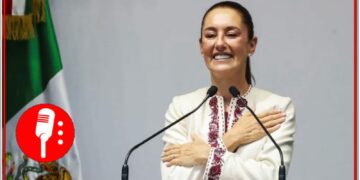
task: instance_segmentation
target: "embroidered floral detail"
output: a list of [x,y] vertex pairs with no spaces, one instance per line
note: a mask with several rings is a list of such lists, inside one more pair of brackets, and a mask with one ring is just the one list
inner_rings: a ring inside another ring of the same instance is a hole
[[211,165],[212,165],[210,169],[209,176],[208,180],[218,180],[220,177],[221,171],[221,167],[223,164],[222,160],[221,162],[221,157],[224,155],[225,151],[223,148],[219,147],[217,148],[215,148],[214,153],[213,159]]
[[212,147],[209,155],[208,162],[206,166],[205,175],[205,179],[208,180],[218,180],[220,177],[221,171],[221,167],[223,163],[221,160],[221,158],[226,151],[226,149],[224,145],[218,142],[219,140],[218,136],[219,130],[219,121],[218,110],[217,97],[214,96],[210,101],[209,104],[212,111],[211,116],[211,120],[209,124],[209,143]]
[[237,122],[239,118],[242,114],[245,109],[245,108],[247,104],[247,100],[243,98],[239,99],[236,102],[236,106],[234,112],[233,111],[234,116],[234,120],[232,122],[231,127],[233,127],[236,122]]
[[218,147],[212,148],[211,149],[206,167],[205,174],[205,180],[219,180],[221,173],[221,168],[223,164],[223,162],[221,159],[225,152],[226,152],[226,148],[221,139],[222,138],[219,138],[217,143],[218,145]]
[[212,97],[209,103],[210,107],[218,106],[217,105],[217,99],[214,95],[214,97]]
[[238,106],[237,106],[234,112],[234,115],[240,115],[242,112]]
[[245,98],[241,98],[237,100],[237,105],[240,107],[246,107],[247,103],[247,100]]
[[[218,105],[218,98],[215,96],[210,99],[209,103],[211,110],[211,120],[209,124],[209,132],[208,137],[209,137],[208,141],[211,147],[211,148],[205,170],[204,177],[205,180],[219,180],[221,173],[221,168],[223,164],[222,157],[225,153],[227,151],[225,146],[222,140],[219,136],[219,134],[225,133],[226,129],[231,125],[231,127],[236,123],[238,119],[242,114],[247,104],[247,100],[242,98],[240,99],[233,99],[231,104],[231,112],[227,116],[227,120],[220,118],[219,113],[220,108],[220,113],[224,113],[223,110],[222,104]],[[221,129],[220,125],[220,120],[225,121],[221,124],[226,128]],[[233,118],[231,118],[230,114],[233,114]]]
[[209,175],[210,169],[212,166],[211,167],[212,163],[212,160],[214,156],[215,150],[215,148],[211,148],[209,153],[208,160],[205,167],[205,172],[203,178],[204,180],[208,180],[209,179]]
[[224,123],[225,129],[224,133],[226,133],[228,129],[229,125],[228,126],[230,118],[230,113],[226,112],[225,112],[224,116],[225,118],[225,122]]
[[219,127],[218,109],[217,100],[216,96],[212,97],[209,103],[211,110],[212,110],[211,117],[212,120],[211,121],[209,124],[209,143],[211,146],[212,147],[217,147],[217,142]]
[[209,135],[210,139],[216,139],[217,137],[217,133],[215,132],[210,132]]

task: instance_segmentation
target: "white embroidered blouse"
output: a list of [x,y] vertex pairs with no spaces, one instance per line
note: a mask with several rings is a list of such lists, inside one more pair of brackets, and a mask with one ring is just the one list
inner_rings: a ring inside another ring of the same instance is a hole
[[[161,161],[161,174],[163,180],[248,180],[274,180],[278,179],[278,170],[280,163],[280,157],[278,151],[270,139],[266,136],[259,140],[240,147],[234,152],[227,151],[222,141],[222,137],[225,132],[232,127],[244,110],[238,98],[232,98],[230,104],[229,112],[225,115],[223,98],[219,96],[213,96],[197,111],[176,125],[166,131],[163,137],[163,141],[167,144],[181,144],[191,142],[191,135],[195,133],[199,135],[211,145],[211,151],[206,166],[199,166],[189,167],[177,166],[167,167]],[[290,164],[293,148],[295,128],[295,110],[290,98],[277,95],[270,92],[253,87],[249,93],[245,98],[247,100],[248,106],[254,109],[256,114],[263,112],[272,108],[276,108],[286,113],[286,120],[282,123],[280,128],[271,134],[282,150],[284,157],[284,161],[287,171]],[[166,120],[165,125],[168,125],[195,108],[202,100],[206,94],[207,88],[203,88],[184,95],[174,97],[165,116]]]

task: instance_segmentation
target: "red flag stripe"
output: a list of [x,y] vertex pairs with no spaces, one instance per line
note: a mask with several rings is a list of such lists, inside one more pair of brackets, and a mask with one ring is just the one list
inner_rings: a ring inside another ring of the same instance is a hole
[[5,6],[6,9],[5,11],[6,15],[11,15],[12,13],[12,0],[3,0],[6,1],[6,5],[5,3],[6,7]]

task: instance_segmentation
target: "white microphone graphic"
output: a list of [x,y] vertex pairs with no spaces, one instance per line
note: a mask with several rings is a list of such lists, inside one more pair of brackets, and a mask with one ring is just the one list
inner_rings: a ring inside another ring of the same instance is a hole
[[40,138],[41,142],[41,158],[45,158],[46,156],[46,143],[51,136],[52,136],[52,132],[54,124],[55,115],[54,111],[48,108],[44,108],[39,110],[36,127],[36,136]]

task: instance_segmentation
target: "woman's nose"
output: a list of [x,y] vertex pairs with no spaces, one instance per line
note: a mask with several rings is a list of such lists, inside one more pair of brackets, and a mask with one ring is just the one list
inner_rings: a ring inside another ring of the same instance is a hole
[[224,41],[224,37],[222,36],[218,36],[216,40],[215,45],[216,50],[220,51],[224,51],[226,48],[226,42]]

